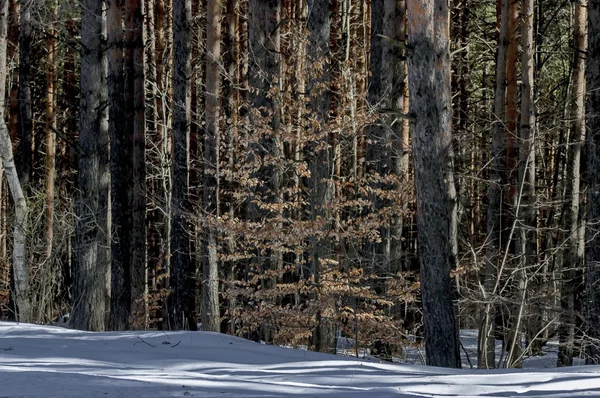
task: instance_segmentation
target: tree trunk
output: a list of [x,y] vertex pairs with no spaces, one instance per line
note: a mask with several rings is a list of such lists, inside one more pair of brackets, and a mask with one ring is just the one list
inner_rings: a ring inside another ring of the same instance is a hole
[[19,110],[19,151],[20,153],[18,165],[19,180],[26,191],[29,186],[32,172],[32,144],[33,126],[32,103],[31,91],[32,69],[31,49],[33,38],[31,15],[31,8],[35,3],[28,0],[21,0],[20,5],[19,58],[19,83],[18,88]]
[[131,315],[133,319],[135,328],[142,329],[147,328],[146,277],[146,199],[147,194],[146,181],[145,99],[144,15],[144,0],[126,0],[125,5],[125,82],[126,102],[125,106],[131,124],[131,130],[126,133],[131,135],[132,151],[129,155],[129,163],[132,171],[131,200],[131,255]]
[[47,47],[46,72],[46,123],[45,127],[46,141],[46,207],[45,211],[46,225],[46,261],[50,261],[52,256],[54,235],[54,218],[55,196],[56,162],[55,156],[56,146],[56,138],[57,120],[56,116],[57,72],[58,63],[57,58],[57,42],[56,38],[57,32],[55,26],[58,14],[57,11],[58,4],[56,0],[53,0],[50,4],[51,11],[53,19],[48,30]]
[[576,313],[576,307],[577,275],[584,265],[579,246],[581,187],[581,150],[585,140],[586,55],[587,49],[587,16],[588,0],[580,0],[574,3],[574,23],[573,32],[574,42],[570,112],[572,121],[568,148],[567,183],[565,198],[567,202],[564,218],[565,222],[564,229],[567,233],[566,246],[563,253],[561,297],[561,324],[559,328],[559,351],[557,361],[557,366],[573,366]]
[[111,301],[109,330],[129,330],[131,310],[130,304],[131,300],[131,203],[132,170],[130,162],[132,151],[132,145],[128,125],[129,116],[126,114],[125,103],[123,21],[122,14],[123,0],[110,1],[107,11],[107,34],[108,76],[107,80],[109,100],[110,163],[111,175],[111,213],[113,220],[112,225],[111,254],[112,258],[111,283]]
[[203,211],[208,220],[204,227],[202,243],[203,247],[202,254],[203,271],[202,278],[203,283],[202,290],[203,297],[202,320],[203,330],[219,332],[220,328],[219,285],[219,277],[217,257],[217,231],[214,223],[219,214],[219,183],[220,179],[219,160],[220,136],[220,76],[219,69],[221,54],[220,50],[221,30],[221,13],[220,0],[208,0],[207,7],[207,39],[206,98],[206,128],[204,143]]
[[173,0],[173,17],[174,25],[173,30],[174,60],[173,83],[173,136],[172,140],[173,150],[171,212],[171,273],[172,301],[170,318],[172,322],[171,327],[175,329],[195,328],[194,273],[194,264],[191,260],[190,226],[188,222],[190,209],[189,202],[189,172],[191,105],[191,78],[192,74],[191,61],[191,25],[192,21],[191,8],[191,0]]
[[597,342],[600,337],[600,191],[600,2],[592,0],[589,4],[588,31],[589,39],[587,72],[588,112],[589,117],[587,122],[588,132],[587,138],[588,181],[587,246],[586,266],[587,296],[586,304],[587,308],[587,331],[593,342],[589,349],[587,363],[594,364],[600,364],[600,346]]
[[18,310],[17,320],[21,322],[30,322],[32,313],[29,285],[29,271],[27,261],[27,233],[28,207],[14,162],[11,139],[4,118],[4,100],[6,96],[7,46],[8,22],[8,0],[0,0],[0,120],[0,153],[5,176],[12,195],[15,208],[15,218],[13,232],[13,272],[15,283],[15,300]]
[[448,36],[448,8],[445,0],[407,2],[409,48],[413,51],[409,59],[409,81],[411,96],[411,113],[416,119],[413,134],[413,148],[417,210],[418,248],[421,271],[421,290],[424,321],[426,360],[428,365],[461,368],[459,349],[458,329],[454,308],[454,294],[450,273],[456,263],[456,201],[453,176],[453,156],[451,126],[452,106],[451,102]]
[[102,202],[104,193],[108,188],[108,179],[106,178],[102,145],[108,142],[108,115],[106,111],[107,94],[105,90],[106,84],[106,66],[103,42],[104,32],[102,14],[103,1],[93,0],[83,0],[81,8],[81,39],[82,43],[81,66],[81,95],[78,186],[79,192],[76,208],[76,257],[74,266],[73,299],[70,322],[73,327],[78,329],[102,331],[104,327],[107,263],[102,253],[107,243],[104,239],[106,235],[105,224],[107,209]]

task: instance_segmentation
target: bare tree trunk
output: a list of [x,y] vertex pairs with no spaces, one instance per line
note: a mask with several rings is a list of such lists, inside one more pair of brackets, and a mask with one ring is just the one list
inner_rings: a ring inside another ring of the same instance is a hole
[[53,0],[50,4],[51,11],[53,19],[48,30],[47,47],[46,74],[46,123],[45,127],[46,139],[46,207],[45,211],[46,225],[46,261],[50,261],[53,249],[54,231],[55,184],[56,174],[56,161],[55,157],[56,147],[56,140],[57,118],[56,120],[57,68],[58,64],[57,57],[57,43],[56,39],[57,31],[55,26],[58,14],[57,11],[58,4],[56,0]]
[[100,147],[108,142],[108,128],[106,106],[107,96],[106,89],[106,66],[103,42],[104,33],[102,13],[102,2],[97,0],[83,0],[81,7],[81,37],[82,43],[81,66],[81,118],[80,123],[78,187],[80,192],[76,207],[76,258],[74,266],[73,299],[70,322],[73,327],[78,329],[102,331],[105,327],[105,306],[107,263],[103,253],[107,244],[105,240],[106,232],[107,209],[103,201],[104,192],[108,192],[108,182],[104,170],[104,152],[109,149]]
[[587,363],[596,364],[600,363],[600,308],[600,2],[592,0],[589,4],[588,31],[589,35],[588,62],[587,67],[588,117],[587,125],[588,129],[587,141],[588,177],[588,204],[587,223],[588,227],[587,236],[586,276],[587,288],[586,312],[587,318],[587,331],[592,341],[589,350]]
[[208,0],[207,7],[207,35],[206,104],[206,130],[204,140],[204,165],[203,210],[208,222],[204,227],[202,244],[203,248],[202,256],[203,270],[202,278],[203,284],[202,291],[203,297],[202,320],[203,330],[219,332],[220,328],[219,285],[219,277],[217,257],[217,231],[214,223],[219,214],[219,185],[220,177],[219,162],[220,134],[220,75],[219,71],[221,54],[220,50],[221,30],[221,15],[220,0]]
[[19,110],[19,151],[20,153],[18,167],[19,178],[25,190],[29,187],[32,171],[32,145],[33,125],[32,104],[31,91],[32,69],[31,49],[33,38],[33,34],[31,16],[31,8],[35,3],[28,0],[20,0],[20,6],[19,55],[19,83],[18,88]]
[[192,20],[190,0],[173,0],[173,19],[174,23],[173,32],[174,54],[173,89],[174,95],[173,102],[173,156],[171,210],[171,277],[173,293],[170,317],[173,321],[171,326],[176,329],[195,328],[194,299],[194,264],[191,260],[191,254],[190,227],[187,221],[190,209],[189,202],[189,167],[190,145],[191,103],[191,78],[192,74],[191,61],[191,28]]
[[505,88],[507,73],[507,52],[509,33],[508,29],[509,9],[510,0],[498,0],[500,16],[500,26],[496,58],[496,82],[494,100],[494,124],[492,142],[490,176],[490,184],[488,189],[487,230],[487,246],[482,291],[485,307],[482,313],[478,341],[478,368],[495,368],[495,360],[494,318],[496,306],[494,300],[496,279],[502,262],[502,251],[501,228],[502,224],[501,203],[501,196],[505,156],[504,133],[504,120],[506,113],[506,93]]
[[448,26],[448,8],[445,0],[428,0],[407,3],[409,48],[413,49],[409,61],[409,81],[411,96],[411,113],[416,119],[413,134],[413,149],[417,205],[418,247],[421,270],[421,290],[424,321],[426,355],[427,365],[461,368],[457,323],[453,302],[454,294],[450,273],[456,263],[456,195],[454,188],[452,160],[453,156],[451,126],[451,109]]
[[580,0],[574,3],[574,45],[570,110],[572,123],[571,125],[567,171],[565,222],[564,228],[567,233],[566,245],[563,255],[561,297],[561,324],[559,328],[559,351],[557,361],[557,366],[572,366],[573,362],[575,337],[576,307],[577,275],[584,265],[584,259],[579,249],[580,243],[580,235],[581,169],[582,147],[585,141],[586,54],[587,50],[587,16],[588,0]]
[[108,78],[110,151],[111,187],[111,213],[113,218],[111,240],[111,303],[109,329],[114,330],[126,330],[130,327],[131,277],[131,202],[132,171],[130,162],[132,151],[132,145],[130,137],[128,118],[125,107],[124,65],[123,21],[122,14],[123,0],[110,1],[107,11],[107,32]]
[[534,95],[534,43],[533,39],[534,17],[534,0],[523,0],[522,9],[522,72],[521,110],[518,176],[518,184],[517,201],[515,215],[518,221],[517,228],[518,237],[516,243],[516,252],[518,259],[516,274],[517,292],[516,307],[511,315],[513,319],[511,336],[507,348],[508,353],[506,363],[507,367],[520,367],[523,359],[522,342],[522,331],[525,325],[525,317],[527,309],[527,287],[529,280],[528,271],[537,263],[537,211],[535,207],[535,153],[536,123]]
[[143,329],[147,328],[146,275],[146,198],[147,194],[146,181],[146,143],[145,138],[146,128],[145,98],[144,17],[144,0],[127,0],[125,4],[125,76],[126,108],[131,119],[131,130],[132,152],[129,157],[132,170],[131,199],[131,254],[131,315],[135,321],[134,327]]
[[[333,188],[331,180],[333,171],[333,160],[328,130],[330,102],[330,93],[326,91],[331,73],[328,65],[324,64],[329,53],[329,45],[331,25],[329,10],[329,1],[323,0],[307,1],[308,9],[308,16],[307,27],[309,34],[309,39],[307,49],[307,56],[311,70],[307,84],[311,114],[318,120],[319,126],[316,132],[319,138],[312,146],[308,166],[311,173],[310,188],[310,198],[311,220],[325,224],[321,227],[325,237],[321,239],[314,235],[311,239],[314,280],[318,287],[316,301],[321,301],[322,276],[327,271],[324,267],[325,261],[331,254],[331,248],[327,234],[332,227],[330,220],[330,211],[328,207],[333,199]],[[316,351],[336,353],[334,308],[327,308],[323,302],[322,307],[317,313],[317,324],[313,337],[313,342]]]
[[27,322],[31,321],[32,312],[30,295],[26,245],[26,237],[28,213],[27,202],[15,166],[10,136],[4,118],[4,100],[6,96],[6,75],[7,61],[6,57],[8,28],[8,0],[0,0],[0,154],[4,171],[11,193],[15,207],[15,221],[13,231],[13,272],[15,283],[15,299],[18,309],[18,321]]

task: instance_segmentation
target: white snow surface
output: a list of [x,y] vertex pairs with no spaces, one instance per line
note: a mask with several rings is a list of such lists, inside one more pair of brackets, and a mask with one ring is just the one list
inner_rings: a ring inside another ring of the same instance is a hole
[[99,333],[83,332],[57,327],[0,322],[0,398],[33,397],[260,397],[344,397],[547,397],[600,397],[600,366],[582,366],[565,369],[481,370],[452,370],[409,364],[384,364],[372,359],[359,359],[264,345],[225,335],[205,332],[111,332]]

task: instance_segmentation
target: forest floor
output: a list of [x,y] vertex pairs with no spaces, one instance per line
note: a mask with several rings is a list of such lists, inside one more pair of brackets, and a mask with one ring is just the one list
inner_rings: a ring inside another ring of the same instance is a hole
[[[453,370],[427,367],[416,364],[401,364],[381,363],[373,358],[356,358],[340,355],[336,356],[260,344],[221,334],[202,332],[117,332],[95,333],[75,331],[63,328],[0,322],[0,398],[35,397],[206,397],[341,397],[345,398],[356,397],[541,397],[545,398],[583,396],[600,397],[600,366],[585,366],[557,369],[539,367],[516,370]],[[463,344],[468,351],[470,336],[466,333]]]

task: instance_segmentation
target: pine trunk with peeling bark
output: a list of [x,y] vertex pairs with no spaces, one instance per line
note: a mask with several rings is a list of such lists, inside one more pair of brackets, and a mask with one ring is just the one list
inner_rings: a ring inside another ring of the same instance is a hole
[[77,329],[101,331],[105,328],[106,277],[108,272],[108,266],[105,249],[108,245],[106,238],[107,207],[104,199],[108,191],[108,177],[106,173],[106,164],[109,158],[105,154],[108,150],[108,122],[106,82],[106,66],[102,2],[95,0],[83,0],[81,6],[81,90],[78,183],[79,195],[76,206],[76,241],[72,296],[71,326]]
[[448,8],[445,0],[428,0],[407,2],[408,26],[408,45],[412,52],[409,58],[409,83],[411,95],[411,113],[415,118],[413,133],[413,150],[417,209],[418,249],[421,272],[421,293],[423,310],[426,357],[427,365],[457,368],[461,367],[457,322],[454,307],[454,291],[450,273],[456,264],[456,193],[454,188],[451,119],[452,114],[449,53]]
[[204,161],[203,192],[203,210],[208,222],[204,226],[202,245],[202,262],[203,266],[202,281],[202,320],[203,330],[220,332],[219,279],[217,252],[217,231],[214,223],[219,216],[219,185],[220,177],[219,162],[220,134],[220,75],[219,71],[221,54],[220,48],[221,34],[221,11],[220,0],[208,0],[207,7],[207,24],[206,41],[207,55],[205,104],[206,102],[206,125],[203,156]]

